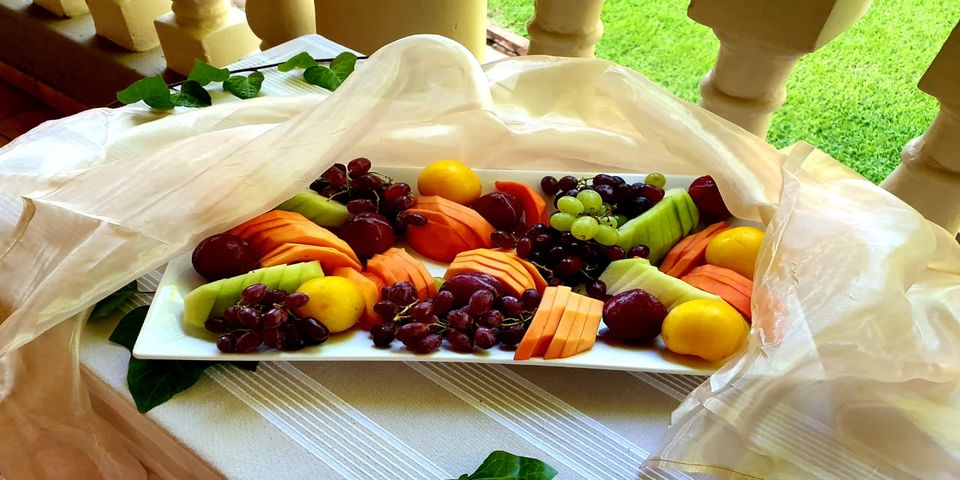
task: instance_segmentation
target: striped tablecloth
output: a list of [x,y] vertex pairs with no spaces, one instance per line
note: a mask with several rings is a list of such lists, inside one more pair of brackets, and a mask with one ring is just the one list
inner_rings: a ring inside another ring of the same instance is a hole
[[[472,472],[493,449],[542,459],[558,470],[560,479],[578,479],[691,478],[685,474],[667,471],[640,472],[640,465],[661,439],[668,425],[671,412],[704,377],[546,367],[404,362],[347,362],[261,363],[256,373],[224,365],[211,368],[195,386],[142,416],[136,414],[126,383],[128,350],[106,341],[118,318],[89,323],[82,337],[82,362],[101,410],[127,423],[119,428],[130,437],[148,439],[155,452],[141,452],[156,475],[169,478],[298,479],[445,479]],[[239,62],[235,68],[283,60],[304,49],[317,56],[333,56],[344,48],[317,36],[306,36]],[[287,77],[268,75],[263,89],[266,95],[292,95],[313,91],[313,87]],[[140,291],[154,291],[161,275],[160,270],[140,279]],[[127,307],[149,303],[149,295],[141,295]]]

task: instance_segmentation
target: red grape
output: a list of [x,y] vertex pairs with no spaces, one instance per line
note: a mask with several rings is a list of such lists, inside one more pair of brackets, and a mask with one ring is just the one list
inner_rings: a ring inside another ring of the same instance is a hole
[[470,336],[463,332],[456,330],[452,330],[447,333],[447,340],[449,343],[452,350],[462,353],[469,353],[474,351],[473,339]]
[[281,332],[283,341],[282,350],[294,351],[302,349],[305,344],[301,330],[294,323],[286,323],[281,328]]
[[396,329],[395,325],[391,322],[385,322],[373,326],[370,330],[374,345],[381,348],[389,346],[393,341],[395,339]]
[[507,248],[505,249],[515,248],[517,244],[517,240],[515,236],[512,232],[500,230],[496,230],[491,235],[491,240],[494,246],[498,248]]
[[446,290],[442,290],[433,298],[433,312],[441,315],[446,313],[453,307],[455,300],[454,294]]
[[410,281],[401,281],[385,287],[381,290],[382,297],[398,305],[406,306],[417,300],[418,296],[416,287]]
[[225,333],[229,331],[229,327],[225,324],[224,320],[220,318],[210,318],[205,321],[204,325],[205,329],[213,333]]
[[364,190],[377,190],[383,186],[384,182],[381,178],[373,174],[367,173],[354,178],[350,183],[352,188]]
[[642,289],[636,289],[617,294],[605,302],[603,310],[603,322],[609,329],[610,334],[623,340],[637,342],[650,342],[660,333],[663,320],[667,314],[666,307],[655,297]]
[[533,311],[537,309],[540,303],[541,297],[540,293],[535,289],[528,289],[523,292],[521,296],[521,300],[525,311]]
[[219,337],[216,343],[217,348],[224,353],[233,353],[235,349],[235,344],[236,340],[234,334],[227,334]]
[[419,320],[424,319],[431,314],[432,303],[429,299],[418,303],[411,308],[409,312],[410,317],[415,320]]
[[389,202],[395,201],[399,198],[407,195],[411,193],[411,189],[409,185],[403,182],[399,182],[391,185],[385,189],[383,193],[383,197]]
[[307,317],[302,320],[301,325],[304,338],[308,343],[317,344],[325,342],[329,336],[329,329],[315,318],[311,317]]
[[309,297],[303,293],[297,292],[287,296],[284,300],[283,304],[286,309],[290,310],[295,310],[305,305],[309,302]]
[[195,270],[208,281],[212,281],[241,275],[257,268],[259,257],[255,249],[241,237],[227,233],[211,236],[201,241],[194,250],[192,256],[192,263]]
[[605,252],[607,256],[610,261],[614,261],[622,259],[626,257],[626,254],[623,248],[617,245],[613,245],[606,248]]
[[261,335],[259,333],[250,331],[242,334],[238,337],[234,346],[234,350],[238,353],[250,353],[258,349],[263,343]]
[[454,276],[447,280],[442,286],[442,290],[450,291],[454,296],[456,305],[463,305],[467,304],[471,296],[477,291],[482,289],[489,290],[495,296],[503,295],[504,288],[502,283],[498,280],[487,274],[476,272],[465,272]]
[[370,160],[361,157],[350,161],[347,165],[347,169],[351,178],[356,178],[367,173],[371,169],[371,164]]
[[281,349],[283,343],[283,339],[282,334],[279,329],[264,329],[261,334],[263,339],[263,343],[268,347],[276,349]]
[[479,316],[487,312],[491,309],[494,300],[494,296],[492,292],[486,289],[479,289],[470,296],[467,307],[467,312],[473,316]]
[[483,327],[492,328],[500,326],[504,319],[504,315],[500,311],[496,310],[489,310],[489,311],[480,316],[478,320],[477,319],[477,324]]
[[529,258],[532,252],[533,248],[532,239],[525,237],[518,240],[516,247],[517,254],[520,258],[525,259]]
[[242,324],[239,320],[238,313],[241,308],[235,305],[231,305],[226,308],[223,315],[224,322],[227,327],[233,329],[241,328]]
[[607,288],[605,283],[599,280],[595,280],[586,284],[586,291],[589,297],[597,299],[602,300],[606,297],[606,292]]
[[347,178],[344,170],[340,169],[335,165],[328,168],[321,176],[333,187],[337,188],[345,186],[347,182]]
[[243,326],[250,329],[257,329],[260,327],[261,317],[260,313],[255,309],[251,307],[242,307],[238,313],[238,317]]
[[346,242],[361,259],[369,258],[378,253],[382,253],[394,245],[394,232],[390,221],[385,217],[377,213],[361,213],[350,217],[339,230],[338,236]]
[[613,186],[605,184],[595,186],[595,191],[600,195],[603,202],[612,203],[615,201],[615,192]]
[[552,176],[544,176],[541,180],[540,185],[541,189],[545,194],[549,195],[553,195],[557,193],[560,189],[558,180]]
[[241,296],[244,301],[250,304],[257,305],[263,301],[268,291],[268,287],[263,284],[251,284],[242,291]]
[[724,202],[715,181],[709,176],[703,176],[694,180],[689,187],[688,191],[698,210],[701,216],[706,222],[711,223],[717,222],[730,217],[731,215]]
[[284,290],[280,289],[269,289],[260,305],[271,306],[275,304],[282,304],[288,296],[288,292]]
[[523,309],[523,305],[519,299],[513,296],[504,296],[499,299],[500,307],[501,311],[508,317],[519,317]]
[[458,309],[450,312],[447,316],[447,320],[451,327],[464,330],[470,328],[473,324],[473,320],[469,313],[464,309]]
[[513,346],[519,343],[522,339],[525,333],[525,330],[522,325],[514,325],[504,329],[500,334],[499,339],[502,344],[506,346]]
[[470,207],[477,212],[495,228],[499,230],[508,230],[514,227],[519,220],[523,212],[522,205],[516,197],[510,194],[502,192],[492,192],[482,196],[472,203]]
[[482,349],[489,349],[496,345],[497,341],[497,336],[494,330],[487,328],[478,328],[473,335],[473,340],[476,346]]
[[405,223],[413,226],[420,227],[425,226],[428,222],[427,218],[421,214],[417,213],[412,213],[404,212],[397,216]]
[[367,199],[355,199],[347,202],[346,206],[349,213],[354,214],[369,212],[373,212],[377,211],[377,205],[374,201]]
[[375,312],[383,317],[388,321],[393,319],[400,310],[399,306],[393,302],[388,300],[383,300],[376,303],[373,308]]
[[648,184],[644,184],[639,191],[640,195],[648,199],[652,204],[656,204],[664,197],[665,193],[663,189],[659,187],[652,185]]
[[263,329],[276,329],[285,322],[286,322],[289,316],[286,310],[277,308],[273,308],[261,315],[261,323]]
[[430,334],[409,343],[405,343],[408,349],[409,349],[416,353],[425,354],[433,352],[439,349],[442,343],[442,337],[437,334]]
[[405,344],[422,337],[428,334],[430,329],[428,325],[415,322],[402,325],[396,332],[396,338]]
[[560,260],[556,268],[557,273],[564,276],[572,275],[579,272],[584,268],[585,264],[581,257],[574,256],[566,256]]
[[578,182],[577,178],[573,176],[567,175],[559,179],[558,184],[559,188],[565,191],[574,189],[578,187]]
[[645,245],[638,245],[631,248],[627,254],[627,258],[648,258],[650,253],[650,249]]

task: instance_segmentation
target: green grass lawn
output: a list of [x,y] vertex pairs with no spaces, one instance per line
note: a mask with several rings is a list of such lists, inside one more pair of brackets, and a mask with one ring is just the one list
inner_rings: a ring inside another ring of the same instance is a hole
[[[801,60],[788,82],[788,100],[774,116],[768,140],[779,148],[803,139],[820,148],[875,182],[881,181],[899,162],[899,153],[905,143],[925,130],[937,112],[937,100],[917,90],[916,84],[960,17],[960,3],[955,0],[875,0],[869,12],[847,31],[826,46]],[[683,99],[695,102],[699,100],[698,83],[714,64],[719,44],[712,31],[686,17],[688,0],[606,0],[602,13],[606,34],[597,47],[597,56],[633,68]],[[495,22],[526,36],[526,24],[532,15],[534,0],[489,0],[489,13]]]

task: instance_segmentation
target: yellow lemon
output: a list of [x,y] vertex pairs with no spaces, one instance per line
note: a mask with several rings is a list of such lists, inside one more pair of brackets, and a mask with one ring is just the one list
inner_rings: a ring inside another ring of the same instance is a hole
[[482,185],[479,176],[464,163],[452,160],[442,160],[433,163],[424,168],[419,175],[417,184],[420,195],[437,195],[464,205],[470,204],[481,196]]
[[753,279],[757,258],[764,236],[763,230],[755,227],[742,226],[728,229],[716,235],[709,243],[706,250],[706,262],[713,265],[730,269],[748,278]]
[[686,302],[672,309],[663,321],[661,334],[665,344],[670,351],[681,354],[694,355],[712,361],[723,359],[736,351],[749,331],[749,327],[743,317],[732,307],[722,300],[710,299],[699,299]]
[[302,284],[296,291],[306,294],[309,298],[308,303],[295,311],[300,318],[313,317],[326,326],[330,333],[336,333],[344,331],[351,327],[360,319],[365,307],[365,299],[360,290],[353,282],[346,278],[335,276],[313,278]]

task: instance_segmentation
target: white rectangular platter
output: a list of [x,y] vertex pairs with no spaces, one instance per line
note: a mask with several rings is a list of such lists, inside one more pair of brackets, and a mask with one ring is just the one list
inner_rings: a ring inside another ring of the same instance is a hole
[[[658,337],[656,345],[640,346],[617,344],[603,339],[604,326],[599,327],[601,335],[591,350],[569,358],[546,360],[537,358],[521,361],[513,361],[513,350],[499,346],[469,354],[453,352],[445,347],[431,354],[419,355],[405,350],[400,342],[395,342],[391,349],[381,349],[373,346],[367,331],[356,329],[332,336],[323,344],[292,352],[268,350],[250,354],[223,354],[215,346],[216,335],[200,330],[185,328],[181,322],[184,296],[205,281],[192,269],[191,256],[188,252],[169,263],[162,278],[133,351],[135,357],[145,359],[295,361],[409,361],[464,362],[568,367],[707,375],[716,370],[720,365],[668,352]],[[495,180],[510,180],[538,186],[543,175],[563,176],[568,172],[543,172],[508,170],[476,170],[484,184],[483,193],[494,191],[493,184]],[[375,171],[411,185],[416,194],[416,180],[420,168],[378,168],[374,165]],[[408,248],[409,253],[424,263],[434,276],[442,277],[447,265],[429,261]],[[667,175],[667,188],[688,186],[693,177]],[[616,173],[630,183],[642,181],[646,175]],[[578,177],[591,177],[592,173],[571,173]]]

